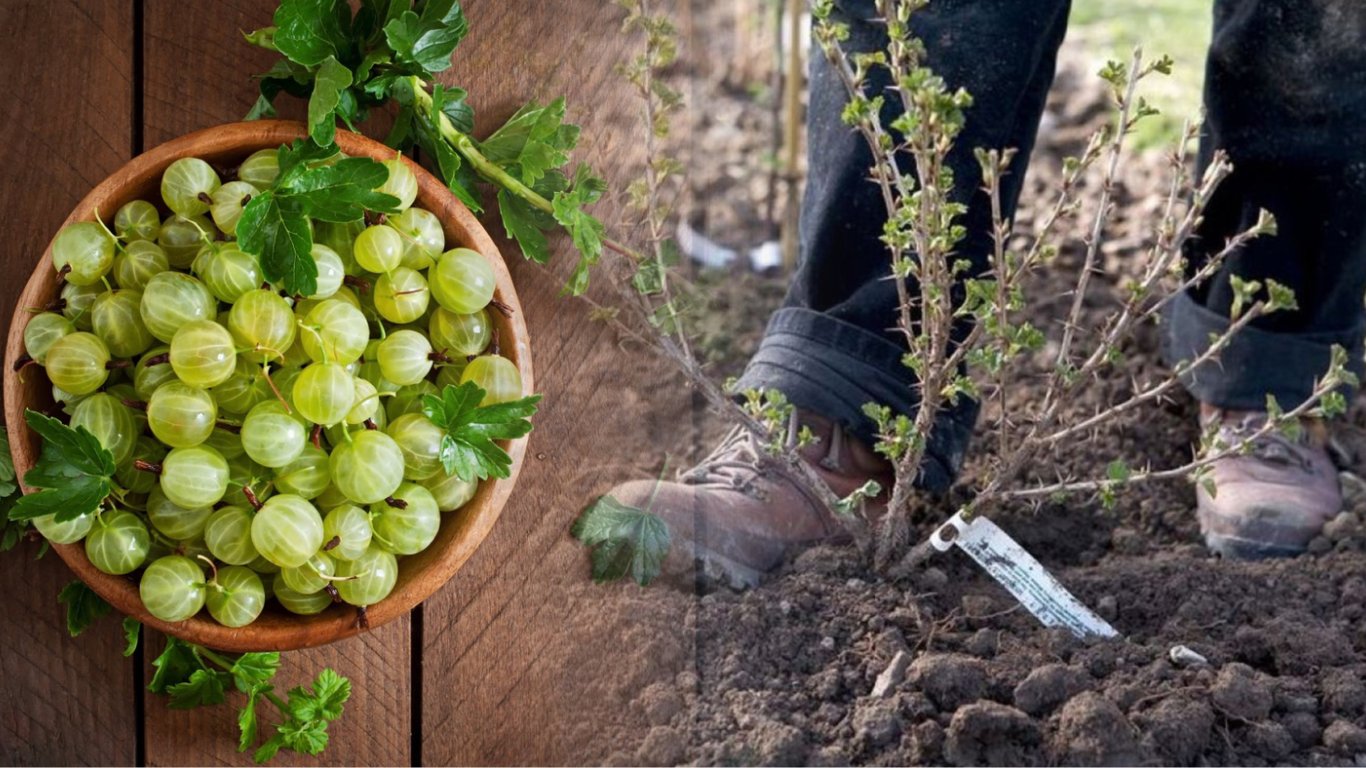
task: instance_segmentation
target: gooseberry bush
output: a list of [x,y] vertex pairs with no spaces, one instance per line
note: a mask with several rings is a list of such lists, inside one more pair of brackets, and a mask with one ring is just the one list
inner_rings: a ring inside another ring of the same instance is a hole
[[[766,470],[787,473],[824,502],[878,571],[903,572],[929,555],[927,542],[912,546],[908,517],[935,416],[964,398],[996,400],[996,417],[978,428],[978,440],[992,451],[991,468],[959,511],[967,520],[1011,500],[1037,501],[1088,493],[1110,506],[1121,489],[1146,482],[1186,478],[1210,486],[1212,463],[1245,451],[1272,431],[1295,435],[1303,418],[1330,418],[1346,409],[1342,389],[1357,382],[1340,347],[1304,402],[1283,405],[1268,397],[1267,420],[1230,444],[1210,425],[1190,461],[1173,467],[1132,466],[1122,457],[1108,457],[1093,476],[1039,480],[1031,471],[1064,444],[1122,424],[1123,417],[1169,396],[1199,366],[1215,364],[1232,338],[1260,317],[1296,308],[1292,291],[1273,281],[1231,279],[1236,298],[1230,323],[1193,359],[1182,361],[1083,418],[1062,408],[1083,387],[1116,368],[1138,329],[1158,323],[1169,302],[1213,276],[1228,256],[1253,238],[1275,235],[1275,220],[1267,213],[1195,268],[1183,254],[1217,186],[1233,171],[1228,157],[1218,152],[1198,177],[1190,173],[1190,147],[1200,133],[1191,122],[1171,156],[1169,190],[1145,252],[1131,274],[1107,276],[1122,287],[1117,304],[1099,329],[1081,329],[1081,314],[1103,269],[1099,255],[1114,208],[1111,198],[1135,126],[1158,113],[1137,91],[1141,81],[1171,72],[1167,57],[1108,63],[1101,71],[1113,104],[1113,122],[1093,135],[1081,155],[1064,159],[1060,182],[1035,232],[1021,237],[1004,214],[999,184],[1016,152],[1011,148],[973,148],[992,215],[993,248],[981,273],[958,251],[966,198],[947,163],[972,98],[936,75],[910,20],[929,0],[877,0],[876,10],[889,35],[883,50],[850,51],[848,30],[830,0],[811,2],[814,46],[830,62],[848,93],[841,119],[867,142],[873,158],[867,177],[880,188],[885,205],[888,276],[896,283],[899,301],[887,320],[907,344],[903,363],[914,375],[914,413],[895,413],[878,402],[863,409],[879,430],[875,449],[894,466],[892,488],[871,481],[843,499],[831,492],[801,453],[812,440],[781,391],[735,391],[714,381],[690,350],[685,281],[664,221],[672,214],[666,184],[685,169],[656,146],[668,133],[668,114],[680,105],[675,91],[659,84],[675,54],[673,25],[646,0],[619,0],[627,12],[626,29],[642,32],[645,50],[622,71],[640,94],[647,138],[643,177],[632,186],[632,199],[649,247],[645,257],[628,255],[619,265],[619,302],[597,308],[597,316],[671,362],[717,412],[746,431],[763,450]],[[651,511],[629,509],[607,496],[586,508],[574,531],[593,550],[593,575],[604,580],[632,576],[643,585],[654,579],[671,542]],[[1066,315],[1038,322],[1047,312],[1029,290],[1029,276],[1052,263],[1061,248],[1055,230],[1061,220],[1083,216],[1083,180],[1099,176],[1099,194],[1080,249],[1084,254]],[[1025,364],[1047,355],[1045,396],[1024,408],[1006,406],[1006,396]],[[901,117],[884,123],[883,106],[898,101]],[[1062,329],[1056,344],[1045,347],[1054,326]]]

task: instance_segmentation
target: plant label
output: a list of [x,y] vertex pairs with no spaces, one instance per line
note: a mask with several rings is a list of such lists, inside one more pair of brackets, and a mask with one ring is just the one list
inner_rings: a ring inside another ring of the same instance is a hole
[[1083,604],[1072,594],[1012,537],[987,518],[978,516],[967,522],[959,512],[933,533],[929,542],[938,551],[945,552],[957,545],[1004,587],[1032,614],[1045,626],[1066,628],[1079,637],[1113,638],[1119,634],[1110,624]]

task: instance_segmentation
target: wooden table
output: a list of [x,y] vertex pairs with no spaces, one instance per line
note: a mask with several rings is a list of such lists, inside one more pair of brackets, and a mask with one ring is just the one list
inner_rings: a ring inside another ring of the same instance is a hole
[[[328,664],[352,679],[356,691],[323,756],[303,764],[448,764],[584,762],[629,752],[640,732],[620,705],[654,679],[668,681],[691,664],[689,600],[643,613],[638,590],[589,586],[584,552],[566,532],[589,495],[658,464],[659,456],[624,455],[612,437],[632,428],[672,434],[691,429],[688,406],[663,414],[621,407],[644,391],[690,400],[665,374],[647,365],[623,366],[614,332],[588,319],[585,304],[556,298],[565,269],[555,274],[510,260],[531,331],[538,382],[546,396],[519,486],[493,533],[453,581],[409,616],[351,641],[286,656],[280,679],[291,686]],[[183,133],[241,118],[254,99],[253,74],[265,71],[273,56],[243,43],[238,32],[269,24],[275,0],[0,0],[0,60],[9,102],[0,118],[0,240],[2,317],[9,317],[22,284],[59,223],[91,187],[134,155]],[[161,638],[151,638],[133,658],[124,658],[118,619],[109,617],[77,639],[68,638],[55,594],[72,576],[56,556],[34,561],[37,545],[27,544],[0,558],[0,764],[246,764],[250,759],[237,753],[234,710],[224,707],[174,712],[142,689]],[[624,189],[636,160],[637,102],[612,69],[635,43],[619,33],[620,10],[606,0],[464,0],[474,30],[443,80],[470,88],[484,127],[503,119],[525,100],[569,96],[571,116],[585,127],[580,155]],[[628,650],[649,663],[614,664],[612,656]],[[609,220],[620,218],[616,201],[598,207]],[[490,232],[502,235],[497,221],[485,219]]]

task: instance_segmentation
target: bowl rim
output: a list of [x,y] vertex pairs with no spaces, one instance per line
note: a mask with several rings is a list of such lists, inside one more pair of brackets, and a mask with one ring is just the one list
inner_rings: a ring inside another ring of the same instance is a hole
[[[219,624],[203,611],[183,622],[165,622],[148,614],[140,599],[137,585],[130,577],[109,575],[94,569],[80,544],[51,546],[76,575],[116,609],[146,625],[189,642],[226,651],[282,651],[328,644],[373,629],[404,615],[443,586],[459,570],[489,534],[505,506],[523,466],[529,437],[504,442],[512,461],[508,478],[482,480],[473,499],[456,512],[445,513],[437,540],[421,554],[400,559],[399,583],[388,597],[366,609],[364,626],[350,606],[336,605],[309,617],[272,610],[247,627],[231,628]],[[296,121],[262,120],[222,124],[179,136],[138,155],[101,181],[78,203],[61,225],[93,219],[98,206],[129,194],[130,187],[144,185],[181,156],[240,155],[307,137],[308,127]],[[531,353],[524,317],[509,271],[497,246],[471,211],[439,180],[409,158],[402,158],[418,179],[417,204],[438,215],[449,241],[478,251],[490,262],[496,277],[495,298],[511,310],[489,314],[499,329],[500,352],[515,363],[522,375],[524,397],[535,392]],[[24,388],[15,365],[24,353],[23,332],[32,307],[43,307],[56,297],[57,283],[49,241],[16,303],[7,338],[4,377],[4,410],[15,470],[23,492],[31,490],[21,479],[37,458],[37,442],[23,420]],[[338,128],[335,142],[344,153],[381,159],[396,155],[392,148],[359,134]],[[105,205],[99,214],[110,217],[118,207]]]

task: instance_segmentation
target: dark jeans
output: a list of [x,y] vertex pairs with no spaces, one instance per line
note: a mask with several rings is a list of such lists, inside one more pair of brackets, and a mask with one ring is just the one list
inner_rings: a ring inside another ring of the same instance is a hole
[[[1188,252],[1192,269],[1268,209],[1280,223],[1278,236],[1258,238],[1232,255],[1216,278],[1172,303],[1163,351],[1169,362],[1194,358],[1227,323],[1231,276],[1274,279],[1295,289],[1299,310],[1270,315],[1238,335],[1220,357],[1187,376],[1186,386],[1200,401],[1232,409],[1262,409],[1268,392],[1288,407],[1303,401],[1328,363],[1331,344],[1344,345],[1360,373],[1366,326],[1366,67],[1366,2],[1353,0],[1214,0],[1214,35],[1206,66],[1206,124],[1199,154],[1202,166],[1217,148],[1228,152],[1236,171],[1221,185]],[[778,389],[799,406],[835,419],[871,443],[874,429],[861,407],[872,401],[911,414],[917,403],[914,375],[900,363],[905,343],[894,333],[896,300],[886,247],[878,240],[887,215],[880,194],[867,175],[873,159],[861,136],[840,122],[845,89],[819,51],[813,51],[810,88],[809,175],[801,222],[801,262],[784,307],[775,314],[739,385]],[[984,272],[990,247],[990,212],[972,149],[1014,147],[1020,150],[1001,187],[1007,217],[1013,214],[1067,24],[1070,0],[934,0],[912,23],[928,50],[928,63],[953,87],[965,87],[975,99],[949,161],[956,178],[956,197],[970,204],[960,253]],[[961,465],[979,408],[967,399],[939,415],[919,484],[930,490],[946,490]],[[876,50],[887,42],[870,0],[842,0],[839,11],[851,27],[848,51]],[[889,98],[884,120],[894,118],[896,98]]]

